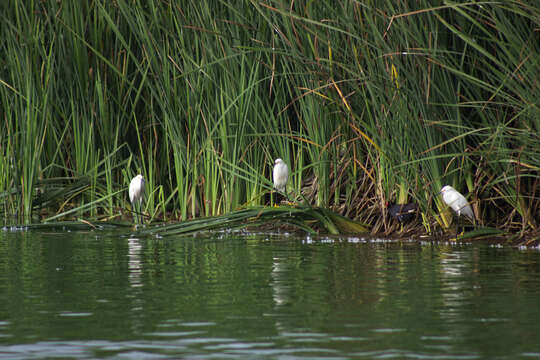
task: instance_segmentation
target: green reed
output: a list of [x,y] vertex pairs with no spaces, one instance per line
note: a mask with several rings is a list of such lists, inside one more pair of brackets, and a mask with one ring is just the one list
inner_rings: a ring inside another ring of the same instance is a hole
[[142,172],[147,184],[145,211],[148,221],[222,215],[246,205],[265,205],[271,186],[272,161],[280,156],[290,165],[290,198],[299,198],[373,225],[372,231],[393,231],[399,228],[385,217],[384,202],[417,202],[422,211],[413,227],[420,224],[428,231],[451,224],[451,214],[436,194],[444,184],[451,184],[468,197],[482,223],[526,231],[538,227],[539,140],[538,79],[538,6],[515,1],[449,4],[427,2],[364,1],[326,2],[240,1],[233,4],[214,0],[133,2],[92,0],[73,2],[8,0],[1,3],[0,49],[4,55],[0,61],[1,138],[0,143],[0,212],[27,217],[46,207],[48,217],[124,218],[130,207],[126,192],[131,177]]

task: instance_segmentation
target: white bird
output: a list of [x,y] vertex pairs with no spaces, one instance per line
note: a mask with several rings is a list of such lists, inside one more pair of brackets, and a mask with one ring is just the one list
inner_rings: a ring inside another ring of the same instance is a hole
[[139,211],[135,214],[137,218],[140,213],[141,219],[141,223],[142,221],[141,206],[143,198],[145,187],[145,181],[142,175],[139,174],[133,178],[130,183],[129,188],[129,196],[131,204],[134,210],[138,202]]
[[275,164],[273,170],[273,180],[274,188],[283,193],[286,193],[286,187],[288,180],[288,176],[289,172],[286,164],[281,158],[275,159]]
[[447,185],[441,189],[440,194],[442,194],[443,201],[449,206],[450,206],[459,218],[462,214],[467,217],[474,223],[475,218],[474,214],[470,205],[466,198],[460,193],[451,186]]

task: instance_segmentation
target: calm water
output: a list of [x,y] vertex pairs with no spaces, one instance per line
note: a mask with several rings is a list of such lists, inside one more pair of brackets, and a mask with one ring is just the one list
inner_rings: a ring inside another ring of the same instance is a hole
[[540,358],[540,251],[474,244],[462,245],[374,241],[345,238],[300,238],[284,235],[259,234],[255,235],[229,234],[195,238],[137,239],[125,234],[97,232],[58,233],[12,232],[0,231],[0,358],[120,358],[259,359],[354,359],[373,358],[469,359]]

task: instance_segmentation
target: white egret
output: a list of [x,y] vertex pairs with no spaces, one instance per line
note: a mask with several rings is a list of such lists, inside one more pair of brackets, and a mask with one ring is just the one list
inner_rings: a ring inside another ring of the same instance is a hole
[[475,219],[474,214],[470,205],[466,198],[460,193],[451,186],[447,185],[441,189],[440,194],[442,194],[443,201],[456,213],[458,217],[462,215],[467,217],[474,223]]
[[288,168],[285,162],[281,158],[275,159],[275,164],[273,170],[273,180],[274,188],[283,193],[286,194],[286,187],[288,179],[288,175],[289,173]]
[[142,175],[139,174],[133,178],[130,183],[129,190],[129,195],[130,201],[132,205],[132,210],[136,211],[135,210],[136,205],[138,202],[138,212],[136,212],[137,221],[140,214],[140,220],[141,224],[143,220],[142,218],[141,209],[145,187],[145,181]]

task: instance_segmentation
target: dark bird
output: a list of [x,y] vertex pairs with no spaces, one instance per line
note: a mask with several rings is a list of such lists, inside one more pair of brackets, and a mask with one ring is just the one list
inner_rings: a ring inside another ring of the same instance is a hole
[[386,202],[386,208],[389,214],[399,222],[401,223],[406,222],[412,220],[415,216],[418,208],[416,203],[400,204],[396,204],[392,202]]

